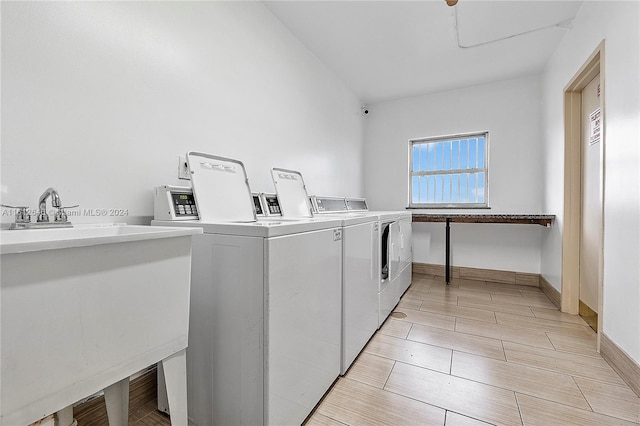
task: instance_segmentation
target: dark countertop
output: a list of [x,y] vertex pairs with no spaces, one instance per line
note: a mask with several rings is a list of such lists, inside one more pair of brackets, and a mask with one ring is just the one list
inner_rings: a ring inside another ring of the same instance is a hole
[[412,222],[445,222],[448,218],[452,224],[453,222],[462,223],[495,223],[518,224],[535,224],[543,226],[550,226],[555,219],[555,215],[535,215],[513,214],[446,214],[412,213]]

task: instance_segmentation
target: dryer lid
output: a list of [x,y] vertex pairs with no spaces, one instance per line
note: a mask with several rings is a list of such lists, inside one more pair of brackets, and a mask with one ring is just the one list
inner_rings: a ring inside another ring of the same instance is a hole
[[187,159],[195,199],[201,222],[252,222],[257,221],[252,197],[245,168],[241,161],[198,152],[187,152]]
[[281,212],[283,217],[298,218],[313,217],[311,207],[305,185],[301,173],[296,171],[274,168],[271,171],[272,177],[280,205]]

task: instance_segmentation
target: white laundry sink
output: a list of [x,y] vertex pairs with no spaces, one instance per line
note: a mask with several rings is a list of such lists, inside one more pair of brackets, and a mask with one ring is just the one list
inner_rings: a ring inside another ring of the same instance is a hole
[[191,235],[202,233],[202,229],[116,225],[69,228],[0,231],[1,261],[1,352],[0,425],[30,424],[126,378],[132,374],[184,350],[187,346],[190,284]]
[[87,246],[111,243],[158,239],[181,235],[190,235],[198,230],[184,232],[184,228],[176,229],[161,227],[142,226],[118,224],[100,224],[96,225],[77,225],[72,228],[35,229],[19,230],[0,230],[0,245],[2,254]]

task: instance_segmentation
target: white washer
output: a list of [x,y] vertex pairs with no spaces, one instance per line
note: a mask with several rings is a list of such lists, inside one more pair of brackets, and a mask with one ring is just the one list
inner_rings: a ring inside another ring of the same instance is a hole
[[[301,424],[333,383],[340,371],[342,243],[341,220],[311,218],[303,221],[253,221],[244,223],[216,221],[214,216],[247,218],[256,212],[248,185],[243,189],[246,176],[242,162],[190,152],[188,156],[198,213],[211,217],[210,202],[217,203],[212,220],[152,221],[156,225],[201,227],[205,233],[193,239],[190,329],[187,357],[189,423],[201,426],[241,424],[253,425],[274,424]],[[217,193],[217,179],[232,180],[231,185],[241,189],[238,195],[228,192],[223,199]],[[233,207],[244,210],[236,216]]]
[[380,240],[380,228],[378,215],[369,215],[366,210],[354,211],[349,209],[346,199],[333,197],[312,197],[314,210],[316,217],[336,217],[341,219],[343,234],[343,250],[342,254],[343,264],[342,287],[342,346],[341,373],[343,376],[379,326]]

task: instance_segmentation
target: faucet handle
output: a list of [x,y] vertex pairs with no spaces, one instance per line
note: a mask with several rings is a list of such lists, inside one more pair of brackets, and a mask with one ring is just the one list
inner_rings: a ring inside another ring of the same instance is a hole
[[44,209],[40,209],[37,215],[37,222],[49,222],[49,216]]
[[2,204],[0,205],[3,207],[14,209],[18,209],[17,210],[15,214],[15,222],[18,223],[29,223],[31,219],[30,215],[28,212],[28,207],[22,206],[14,206]]
[[55,214],[54,221],[57,222],[66,222],[68,221],[68,217],[64,209],[75,208],[79,206],[80,205],[76,205],[72,206],[64,206],[58,207],[57,211]]

